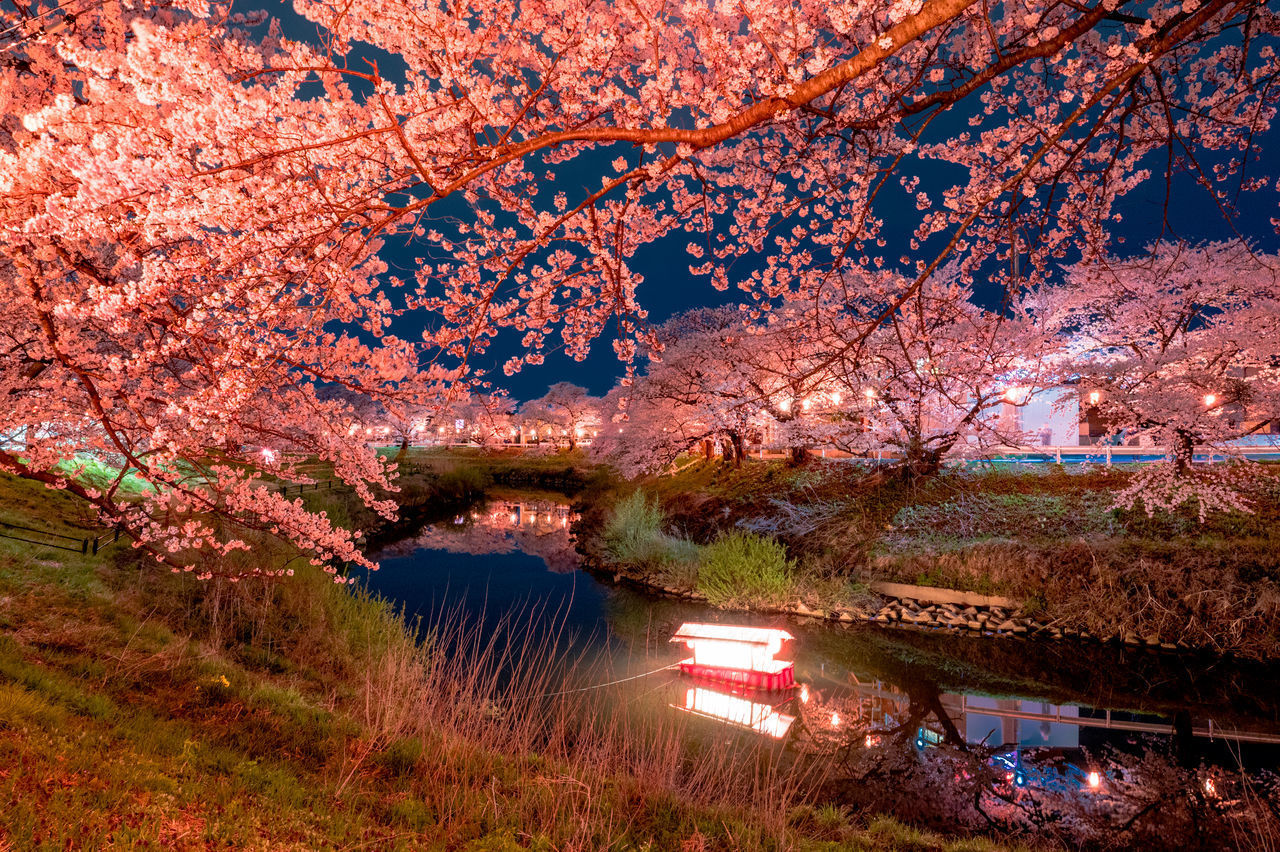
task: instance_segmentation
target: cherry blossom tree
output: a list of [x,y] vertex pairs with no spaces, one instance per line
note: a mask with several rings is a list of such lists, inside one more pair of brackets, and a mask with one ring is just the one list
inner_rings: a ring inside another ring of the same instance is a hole
[[616,412],[613,429],[606,429],[593,454],[608,460],[628,475],[663,469],[681,454],[702,443],[717,442],[725,459],[740,465],[748,436],[761,437],[766,430],[782,427],[799,435],[798,420],[808,388],[816,383],[815,377],[806,375],[816,354],[799,328],[784,328],[784,319],[795,319],[794,312],[783,310],[771,315],[772,325],[746,322],[743,313],[734,308],[695,309],[673,317],[654,332],[658,348],[641,375],[615,389],[605,410]]
[[628,479],[663,470],[691,448],[706,440],[713,440],[714,433],[699,419],[697,409],[663,397],[644,393],[644,378],[636,379],[639,393],[632,393],[633,388],[615,388],[606,395],[602,409],[605,415],[600,434],[593,442],[589,454],[593,461],[609,464]]
[[[798,452],[808,445],[829,445],[860,455],[891,448],[902,460],[901,469],[910,477],[933,475],[947,456],[997,445],[1014,446],[1022,442],[1015,423],[998,417],[1008,408],[1022,406],[1054,379],[1061,344],[1055,335],[1036,322],[1027,304],[1019,303],[996,312],[974,306],[970,289],[957,283],[953,265],[944,277],[921,288],[878,329],[853,349],[845,344],[859,336],[865,321],[855,308],[827,300],[816,306],[783,305],[757,323],[744,323],[742,314],[734,309],[696,310],[673,319],[657,330],[662,352],[632,384],[616,392],[626,398],[625,421],[601,448],[601,453],[627,472],[659,469],[702,440],[723,440],[726,458],[743,458],[743,436],[752,433]],[[883,276],[860,290],[910,286],[910,280]]]
[[1164,242],[1135,257],[1108,256],[1070,268],[1067,285],[1052,292],[1043,322],[1071,339],[1070,389],[1082,412],[1102,419],[1108,436],[1164,449],[1167,462],[1143,467],[1119,498],[1121,505],[1142,504],[1149,512],[1195,502],[1202,518],[1208,510],[1248,508],[1239,491],[1254,465],[1241,461],[1226,466],[1192,464],[1198,448],[1231,455],[1243,439],[1270,431],[1280,414],[1280,257],[1256,253],[1248,244],[1237,241],[1192,245]]
[[518,435],[515,419],[515,403],[503,392],[475,392],[468,395],[465,400],[453,403],[448,411],[454,421],[462,420],[471,439],[485,447],[500,447]]
[[524,423],[530,424],[534,434],[548,436],[552,444],[566,443],[570,451],[577,449],[579,442],[586,437],[592,437],[599,430],[601,423],[601,399],[591,396],[586,389],[568,382],[557,382],[549,387],[548,391],[544,396],[526,402],[519,408],[519,416]]
[[1026,442],[1014,419],[1006,419],[1007,410],[1024,406],[1036,395],[1055,383],[1063,345],[1032,313],[1030,302],[1021,301],[996,312],[976,307],[971,289],[958,283],[953,268],[921,288],[856,350],[842,350],[834,371],[850,400],[846,416],[860,421],[865,427],[836,436],[837,443],[851,451],[891,448],[902,458],[901,469],[910,478],[936,474],[947,456],[975,453],[994,446],[1017,446]]
[[[524,349],[506,368],[537,362],[555,333],[575,358],[611,323],[624,359],[648,339],[635,254],[661,237],[686,230],[695,272],[722,289],[737,284],[755,310],[831,297],[860,307],[862,325],[841,344],[855,350],[955,254],[963,282],[1002,258],[1026,254],[1025,283],[1036,284],[1059,257],[1101,257],[1121,201],[1149,177],[1191,173],[1226,217],[1272,177],[1258,171],[1256,144],[1271,126],[1277,94],[1276,15],[1263,3],[1225,0],[976,3],[972,0],[749,1],[728,7],[578,0],[436,4],[404,0],[298,0],[293,7],[319,34],[314,44],[284,37],[280,26],[199,0],[123,3],[36,0],[0,10],[0,266],[9,309],[0,321],[1,435],[35,427],[26,451],[0,455],[4,470],[75,491],[177,568],[194,568],[200,551],[244,546],[214,529],[222,522],[284,534],[322,563],[359,558],[350,535],[266,488],[262,476],[295,476],[294,459],[318,456],[381,512],[391,513],[386,467],[351,435],[345,405],[320,399],[315,388],[335,383],[382,401],[431,402],[442,384],[465,380],[500,328],[521,333]],[[895,293],[844,291],[886,265],[882,199],[905,189],[921,211],[899,265],[915,278]],[[74,476],[78,452],[108,454],[158,487],[145,502],[122,502],[116,485],[92,489]],[[408,241],[422,258],[410,282],[390,274],[377,255],[387,240]],[[389,324],[407,311],[427,314],[421,341],[396,338]],[[922,189],[915,174],[944,163],[956,178]],[[385,70],[367,56],[393,55]]]

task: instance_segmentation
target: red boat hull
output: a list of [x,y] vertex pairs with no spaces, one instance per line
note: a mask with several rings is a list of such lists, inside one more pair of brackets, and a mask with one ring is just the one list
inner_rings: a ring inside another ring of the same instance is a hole
[[695,664],[691,659],[680,662],[680,669],[682,673],[696,678],[742,686],[747,688],[765,691],[785,690],[794,686],[794,667],[790,663],[774,672],[766,672],[716,667]]

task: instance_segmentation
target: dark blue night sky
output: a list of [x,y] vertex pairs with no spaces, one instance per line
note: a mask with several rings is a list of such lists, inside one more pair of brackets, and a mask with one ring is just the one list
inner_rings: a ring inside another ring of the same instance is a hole
[[[645,276],[637,295],[656,324],[674,314],[695,307],[738,303],[741,294],[734,291],[718,292],[704,279],[689,275],[690,260],[683,249],[689,239],[681,233],[640,249],[633,267]],[[528,399],[542,395],[551,383],[569,380],[600,396],[609,390],[624,371],[606,337],[597,341],[586,361],[576,362],[559,351],[549,351],[545,363],[507,378],[494,368],[519,349],[517,336],[507,335],[500,338],[483,359],[495,382],[508,390],[514,399]],[[1195,242],[1232,238],[1232,228],[1216,209],[1206,192],[1184,177],[1177,180],[1169,217],[1176,236]],[[1164,181],[1154,178],[1126,199],[1121,208],[1124,218],[1114,234],[1125,242],[1115,248],[1118,254],[1134,253],[1159,233],[1164,199]],[[1236,227],[1264,251],[1280,251],[1280,242],[1269,220],[1278,213],[1276,193],[1256,193],[1243,199]],[[884,199],[877,212],[886,220],[886,234],[910,232],[918,217],[914,204],[900,190]],[[384,258],[396,267],[412,263],[413,246],[384,249]],[[931,182],[922,174],[921,190],[939,193],[947,184],[943,174],[934,174]],[[881,251],[887,257],[897,257],[905,249],[891,244]],[[1263,150],[1280,148],[1274,131]],[[599,173],[583,177],[582,183],[598,183]],[[407,336],[417,330],[406,326],[396,331]]]
[[[555,347],[559,337],[550,338],[545,363],[510,377],[503,376],[499,365],[519,350],[519,334],[504,333],[474,365],[484,370],[492,381],[519,400],[541,396],[552,382],[571,381],[600,396],[611,388],[624,369],[611,348],[611,334],[597,340],[586,360],[577,363]],[[1207,192],[1182,173],[1175,181],[1169,213],[1170,236],[1197,242],[1233,238],[1233,226],[1264,252],[1280,252],[1280,240],[1271,222],[1280,205],[1280,195],[1273,190],[1243,196],[1234,224],[1223,219]],[[640,249],[631,266],[645,277],[637,296],[654,324],[689,308],[737,303],[741,294],[735,291],[717,292],[706,279],[690,276],[685,234],[676,234]],[[1112,233],[1122,244],[1115,246],[1116,254],[1134,254],[1159,233],[1165,194],[1161,163],[1147,163],[1156,176],[1126,198],[1120,208],[1123,218]],[[888,245],[879,251],[888,260],[908,253],[907,240],[919,217],[913,201],[894,180],[877,201],[876,214],[883,218]],[[595,152],[559,167],[556,184],[570,195],[596,187],[609,159],[633,149],[621,145]],[[381,254],[395,275],[411,279],[416,259],[424,249],[391,237]],[[921,167],[919,189],[938,199],[944,189],[961,180],[963,175],[951,165],[925,162]],[[396,56],[362,46],[347,58],[352,67],[364,67],[364,58],[376,60],[380,73],[393,81],[403,67]],[[270,10],[282,19],[287,36],[314,41],[315,27],[300,19],[286,3]],[[1274,130],[1258,143],[1263,162],[1250,164],[1251,174],[1279,160],[1267,151],[1280,150],[1280,132]],[[407,339],[419,339],[424,318],[420,313],[394,324],[393,332]],[[942,133],[967,125],[968,114],[963,103],[933,126]],[[434,215],[466,215],[466,208],[450,199]],[[1207,168],[1217,159],[1199,151]],[[752,267],[741,266],[738,274],[745,277]],[[977,296],[981,302],[985,294],[978,285]]]

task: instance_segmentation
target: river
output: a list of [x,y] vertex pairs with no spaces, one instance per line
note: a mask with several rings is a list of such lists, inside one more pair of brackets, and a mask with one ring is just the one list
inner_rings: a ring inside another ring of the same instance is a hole
[[[891,737],[919,755],[978,746],[988,764],[1006,772],[1011,791],[1054,788],[1057,794],[1097,800],[1130,789],[1138,776],[1135,766],[1155,754],[1194,780],[1206,796],[1215,796],[1231,778],[1280,766],[1280,699],[1274,687],[1280,667],[1121,647],[961,635],[728,612],[620,586],[581,569],[571,538],[572,510],[564,498],[548,493],[505,492],[474,508],[437,522],[375,554],[381,570],[361,575],[364,583],[428,625],[447,613],[463,613],[487,633],[510,623],[569,647],[590,661],[573,688],[592,688],[592,681],[628,681],[633,695],[666,712],[694,717],[698,730],[787,743],[860,745],[871,752]],[[793,638],[778,656],[795,661],[796,689],[776,693],[742,693],[716,684],[690,681],[668,667],[688,653],[669,638],[686,621],[784,628]]]

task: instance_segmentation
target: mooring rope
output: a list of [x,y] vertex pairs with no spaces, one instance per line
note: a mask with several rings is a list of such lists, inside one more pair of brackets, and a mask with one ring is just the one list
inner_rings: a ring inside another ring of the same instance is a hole
[[631,676],[603,683],[559,691],[515,697],[509,700],[517,701],[530,700],[539,698],[554,697],[601,689],[651,676],[669,670],[679,668],[679,662],[666,665],[654,670]]

